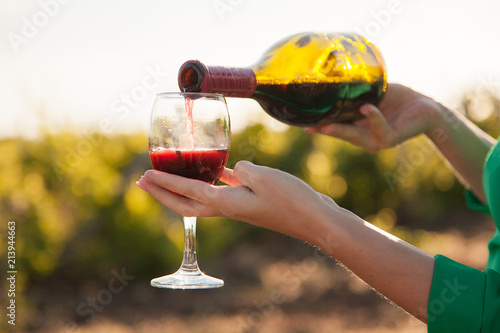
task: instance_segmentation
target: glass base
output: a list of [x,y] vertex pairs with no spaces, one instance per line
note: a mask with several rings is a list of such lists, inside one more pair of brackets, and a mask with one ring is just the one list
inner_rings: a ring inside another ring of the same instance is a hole
[[180,269],[175,273],[164,276],[151,280],[151,286],[159,288],[180,289],[204,289],[219,288],[224,285],[224,281],[204,274],[200,270],[190,271]]

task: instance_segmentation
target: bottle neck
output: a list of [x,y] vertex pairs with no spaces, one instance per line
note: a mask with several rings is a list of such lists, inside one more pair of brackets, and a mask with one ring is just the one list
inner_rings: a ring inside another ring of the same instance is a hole
[[257,86],[256,76],[252,69],[248,68],[225,67],[217,66],[207,66],[197,60],[191,60],[184,63],[179,70],[178,79],[179,88],[184,92],[220,93],[227,97],[241,97],[246,98],[252,96]]

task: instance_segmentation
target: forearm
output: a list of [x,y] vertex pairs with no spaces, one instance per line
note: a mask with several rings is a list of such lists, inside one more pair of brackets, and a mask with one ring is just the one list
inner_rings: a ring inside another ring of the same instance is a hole
[[372,287],[399,306],[426,323],[427,317],[427,307],[434,269],[434,258],[428,254],[397,238],[379,229],[346,210],[336,208],[331,211],[330,217],[324,216],[323,220],[324,228],[320,235],[316,235],[315,244],[330,255],[338,260]]
[[496,140],[484,132],[463,116],[446,108],[440,104],[438,109],[435,113],[434,121],[430,128],[426,133],[444,157],[448,160],[457,176],[466,187],[471,189],[478,198],[485,201],[484,192],[482,184],[483,163],[487,153]]

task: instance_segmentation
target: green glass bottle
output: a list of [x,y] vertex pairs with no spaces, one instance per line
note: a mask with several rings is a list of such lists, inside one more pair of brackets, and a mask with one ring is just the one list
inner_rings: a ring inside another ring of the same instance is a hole
[[197,60],[191,60],[184,63],[179,70],[178,81],[181,92],[194,92],[221,93],[228,97],[254,98],[268,114],[286,124],[298,126],[314,126],[331,122],[352,122],[363,117],[359,112],[359,107],[365,103],[378,104],[387,89],[387,76],[384,62],[378,49],[363,37],[355,34],[321,33],[302,33],[284,39],[271,47],[255,65],[243,68],[208,66]]

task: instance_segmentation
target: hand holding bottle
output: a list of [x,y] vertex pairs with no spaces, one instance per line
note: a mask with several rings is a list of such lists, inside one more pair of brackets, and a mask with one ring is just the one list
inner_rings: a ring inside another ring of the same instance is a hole
[[351,124],[341,124],[333,123],[315,127],[309,127],[305,129],[306,133],[321,133],[342,139],[361,147],[368,152],[373,153],[381,149],[392,147],[412,137],[422,134],[426,134],[440,152],[448,161],[458,179],[480,199],[485,201],[482,179],[483,160],[495,140],[459,113],[449,109],[434,100],[403,85],[395,84],[389,84],[386,94],[378,108],[369,104],[363,105],[359,111],[366,117]]
[[366,104],[361,107],[360,112],[366,117],[351,124],[345,124],[333,123],[324,125],[317,127],[310,127],[306,128],[306,133],[312,133],[316,132],[339,138],[347,141],[363,148],[368,152],[373,153],[381,149],[388,148],[398,144],[412,137],[422,133],[428,133],[432,131],[433,119],[439,111],[440,105],[432,99],[413,90],[405,86],[397,84],[389,84],[386,94],[378,108],[370,104]]

